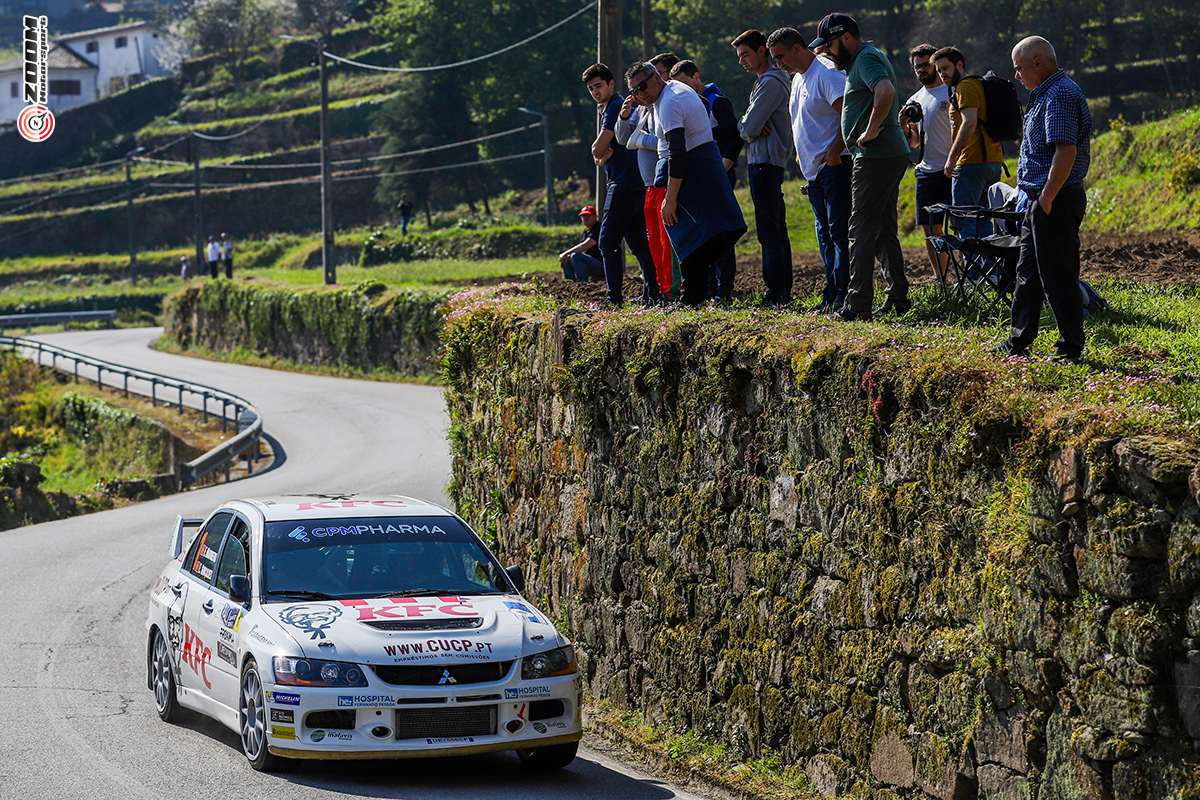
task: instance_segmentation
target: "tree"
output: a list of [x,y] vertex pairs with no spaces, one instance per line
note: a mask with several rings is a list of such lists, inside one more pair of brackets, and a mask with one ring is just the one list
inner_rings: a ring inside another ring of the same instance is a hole
[[181,5],[182,24],[179,31],[193,43],[199,54],[216,54],[224,57],[224,65],[236,81],[241,79],[241,66],[251,50],[268,43],[272,35],[291,12],[285,0],[195,0]]
[[324,41],[328,42],[334,30],[346,24],[351,18],[353,0],[294,0],[297,21],[301,27],[319,33]]

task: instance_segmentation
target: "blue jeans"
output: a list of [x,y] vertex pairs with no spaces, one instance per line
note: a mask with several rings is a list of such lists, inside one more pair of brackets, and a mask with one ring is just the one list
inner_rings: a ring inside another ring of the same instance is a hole
[[763,279],[767,291],[764,299],[770,302],[790,302],[793,279],[792,270],[792,257],[786,222],[786,211],[781,187],[785,168],[767,164],[749,164],[749,177],[750,191],[754,206],[757,237],[761,246]]
[[826,281],[821,304],[835,308],[842,307],[848,286],[849,266],[849,241],[848,236],[852,194],[851,190],[852,160],[846,159],[836,166],[826,165],[808,185],[808,197],[814,213],[816,237],[825,267]]
[[599,244],[607,287],[607,298],[610,303],[619,304],[623,302],[623,263],[620,251],[620,245],[622,238],[640,265],[645,286],[644,291],[650,299],[656,299],[659,295],[655,268],[648,241],[644,212],[645,188],[635,189],[610,184],[607,191],[599,238]]
[[[990,186],[1000,180],[1002,165],[998,162],[959,165],[952,181],[952,203],[956,206],[971,206],[988,207],[987,193]],[[977,238],[978,219],[963,219],[957,235],[961,238]],[[985,220],[982,225],[984,237],[991,234],[991,220]]]
[[401,225],[401,230],[402,236],[407,235],[407,228],[412,218],[411,215],[401,215],[400,219]]
[[573,253],[566,263],[562,265],[564,278],[570,281],[587,282],[592,279],[604,281],[605,275],[603,264],[598,258],[582,253]]

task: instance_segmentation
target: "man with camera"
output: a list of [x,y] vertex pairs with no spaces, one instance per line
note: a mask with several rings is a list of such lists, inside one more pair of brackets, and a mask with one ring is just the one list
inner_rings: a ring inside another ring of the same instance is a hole
[[940,279],[943,275],[946,256],[937,254],[928,238],[943,235],[942,223],[934,223],[926,208],[934,204],[952,204],[952,181],[944,171],[952,144],[949,89],[938,74],[933,61],[937,48],[927,43],[918,45],[910,50],[909,59],[913,70],[922,86],[907,101],[900,111],[900,122],[910,146],[921,158],[915,167],[916,189],[916,220],[925,234],[927,254],[935,275]]
[[[968,77],[965,71],[965,57],[956,47],[943,47],[933,55],[936,70],[944,83],[951,87],[950,102],[951,127],[953,138],[950,152],[944,164],[944,174],[952,179],[952,199],[955,206],[988,206],[987,193],[990,186],[1000,180],[1003,158],[1002,145],[988,135],[982,123],[988,118],[986,101],[982,81],[975,77]],[[957,234],[962,238],[974,238],[977,234],[978,221],[972,218],[964,218]]]
[[825,270],[826,282],[821,301],[813,310],[819,313],[832,313],[843,305],[847,289],[849,269],[849,249],[848,232],[851,209],[851,159],[841,134],[840,121],[847,77],[825,61],[815,56],[797,30],[787,27],[774,31],[768,38],[768,51],[775,62],[793,77],[789,104],[797,161],[808,184],[805,189],[814,213],[816,235]]

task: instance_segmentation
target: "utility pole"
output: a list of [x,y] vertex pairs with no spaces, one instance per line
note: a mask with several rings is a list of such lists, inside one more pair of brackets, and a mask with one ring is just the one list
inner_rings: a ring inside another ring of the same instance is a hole
[[334,237],[332,207],[332,190],[328,98],[328,73],[324,41],[313,42],[296,38],[289,35],[279,34],[280,38],[305,44],[317,48],[320,86],[320,114],[319,121],[321,144],[321,208],[322,230],[322,259],[325,285],[336,284],[336,267],[334,259]]
[[194,172],[194,208],[196,255],[197,274],[202,274],[206,263],[204,251],[201,183],[201,171],[199,147],[199,140],[193,135],[190,141],[192,149]]
[[[621,5],[619,0],[600,0],[598,4],[598,61],[607,65],[613,74],[618,90],[624,89],[623,72],[621,61]],[[596,202],[597,208],[602,208],[607,191],[604,169],[597,166],[596,181],[597,195]],[[603,109],[598,109],[598,115],[603,113]]]
[[139,147],[125,155],[127,207],[127,228],[130,259],[128,274],[131,283],[136,283],[137,277],[137,255],[135,243],[133,196],[134,194],[131,173],[131,166],[134,156],[138,153],[146,151],[144,147]]
[[321,187],[322,257],[325,284],[329,285],[336,284],[336,267],[334,259],[334,233],[333,229],[331,167],[328,100],[328,73],[323,41],[318,47],[320,86]]
[[652,17],[651,0],[642,0],[642,24],[643,46],[643,60],[647,61],[655,54],[654,41],[654,35],[652,21]]
[[550,228],[554,223],[554,191],[551,154],[551,142],[547,115],[524,107],[518,107],[518,111],[540,117],[543,135],[544,171],[546,198],[546,225]]

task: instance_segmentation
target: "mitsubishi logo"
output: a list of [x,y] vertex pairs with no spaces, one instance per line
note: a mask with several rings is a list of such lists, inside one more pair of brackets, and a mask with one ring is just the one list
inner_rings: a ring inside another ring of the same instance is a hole
[[443,674],[438,683],[439,685],[450,684],[457,684],[458,681],[451,675],[448,669],[444,670]]

